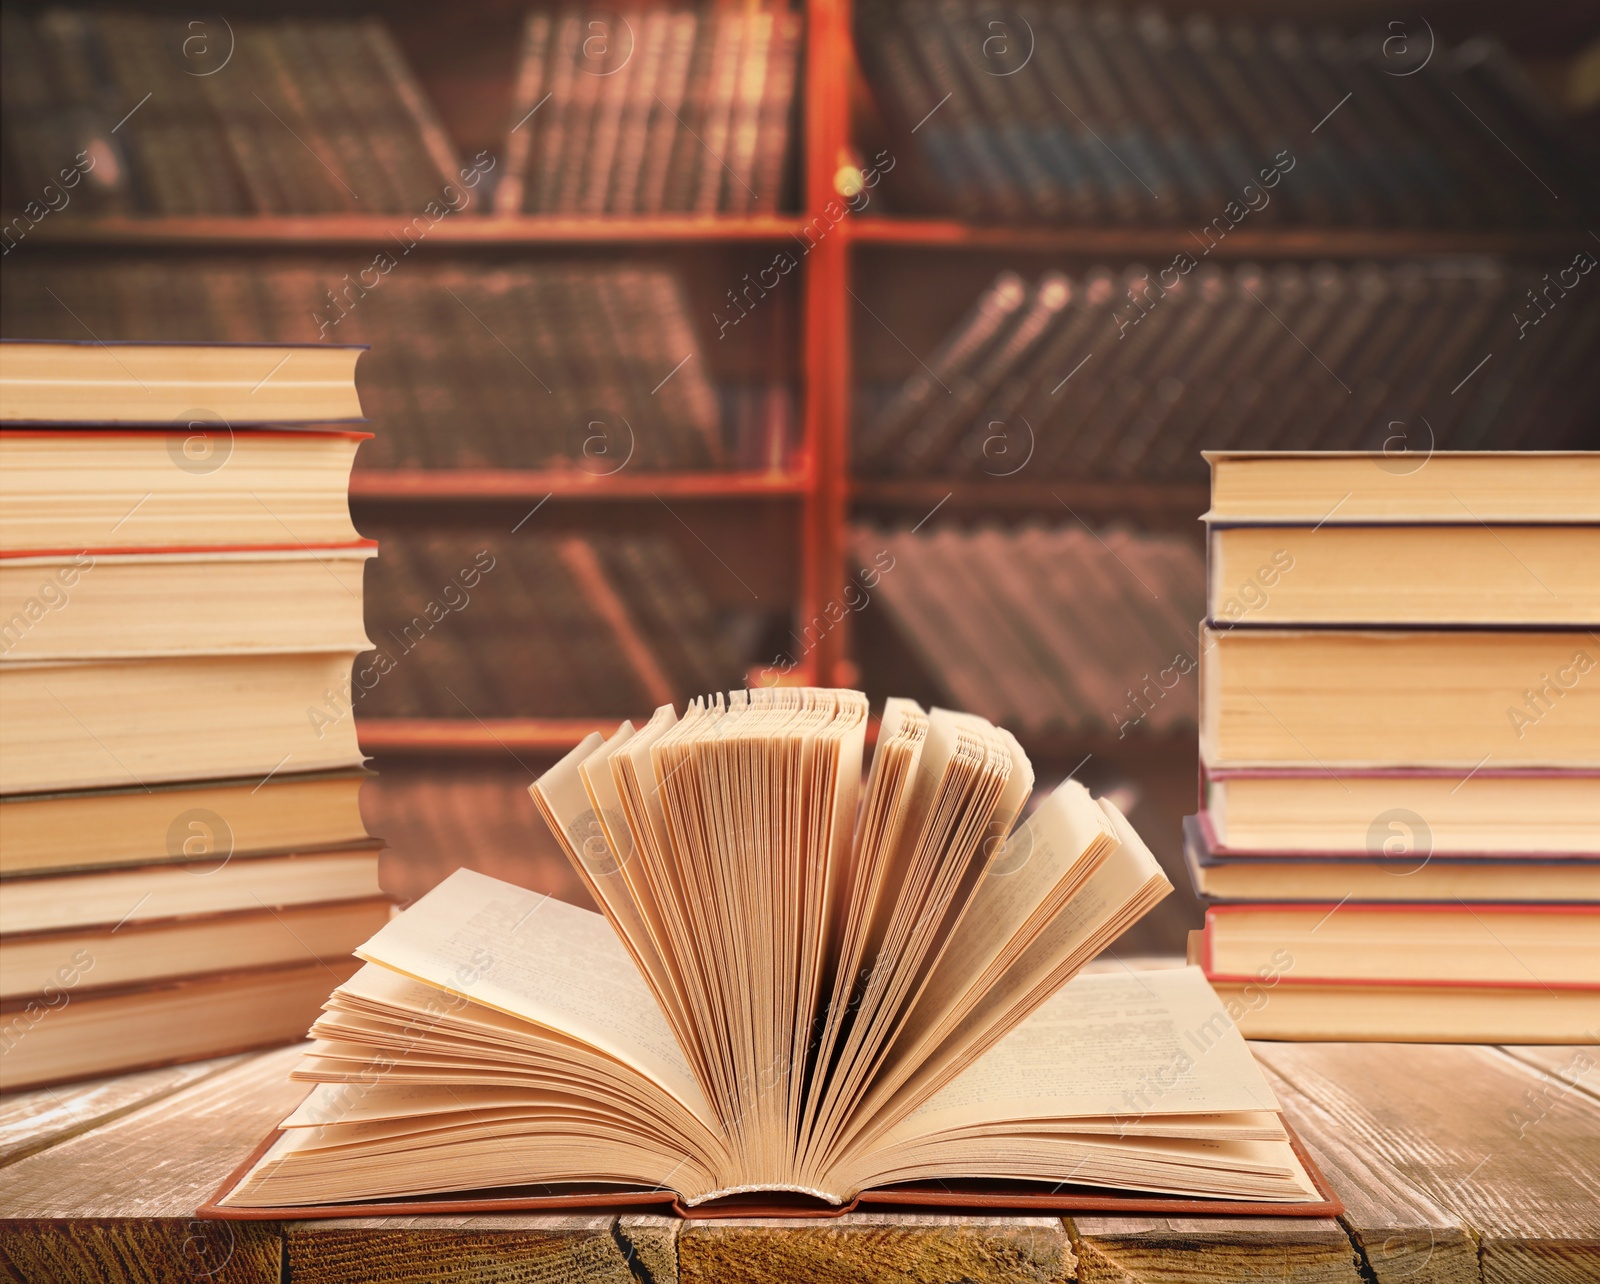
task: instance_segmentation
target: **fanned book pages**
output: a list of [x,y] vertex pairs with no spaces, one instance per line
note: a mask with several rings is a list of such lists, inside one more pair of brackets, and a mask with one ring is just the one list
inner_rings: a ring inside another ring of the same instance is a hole
[[978,717],[889,700],[863,782],[868,702],[858,691],[798,688],[732,692],[586,739],[529,790],[605,915],[460,869],[356,951],[366,965],[331,995],[296,1077],[316,1086],[209,1212],[234,1215],[432,1196],[579,1189],[634,1203],[654,1191],[691,1208],[739,1194],[821,1210],[862,1197],[917,1201],[915,1183],[985,1182],[1011,1191],[1098,1187],[1292,1208],[1330,1207],[1291,1144],[1268,1081],[1196,968],[1072,976],[1171,889],[1159,866],[1116,807],[1068,780],[1017,826],[1034,775],[1015,738]]

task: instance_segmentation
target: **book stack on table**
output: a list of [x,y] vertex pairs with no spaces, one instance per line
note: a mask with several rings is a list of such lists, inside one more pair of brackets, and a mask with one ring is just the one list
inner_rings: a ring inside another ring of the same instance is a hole
[[1270,1038],[1581,1043],[1600,1032],[1600,555],[1600,458],[1578,454],[1212,454],[1207,623],[1201,657],[1202,811],[1186,823],[1186,851],[1197,893],[1211,903],[1192,949],[1248,1036]]
[[0,345],[0,981],[0,1086],[8,1089],[220,1054],[300,1037],[331,987],[355,970],[349,951],[388,918],[378,884],[378,846],[366,833],[357,804],[362,762],[351,713],[351,660],[369,647],[362,622],[362,572],[376,548],[353,530],[347,506],[348,473],[364,433],[306,426],[360,420],[353,373],[359,348],[10,342]]

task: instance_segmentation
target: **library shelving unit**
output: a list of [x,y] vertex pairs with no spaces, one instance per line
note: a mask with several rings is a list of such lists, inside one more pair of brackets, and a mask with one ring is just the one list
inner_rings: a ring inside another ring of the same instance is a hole
[[[857,162],[864,87],[849,0],[800,0],[805,23],[798,85],[798,211],[755,217],[597,217],[466,215],[440,223],[431,233],[428,254],[465,263],[486,252],[498,256],[667,249],[689,255],[711,250],[803,247],[794,335],[799,434],[788,462],[770,471],[614,474],[479,467],[455,469],[358,469],[351,491],[358,522],[418,531],[500,505],[507,510],[544,503],[574,526],[669,502],[746,515],[782,511],[794,562],[791,620],[800,633],[843,593],[849,575],[848,524],[854,515],[912,522],[932,512],[1011,519],[1033,513],[1130,522],[1146,529],[1190,531],[1205,505],[1204,486],[1191,483],[995,480],[885,480],[853,477],[850,462],[853,333],[861,321],[854,285],[880,255],[927,255],[929,288],[938,288],[942,265],[980,255],[1002,264],[1009,255],[1084,263],[1155,259],[1193,248],[1183,227],[1126,226],[1008,227],[905,214],[848,215],[836,185],[841,168]],[[31,232],[28,249],[87,256],[185,250],[241,255],[356,250],[383,244],[405,215],[345,215],[49,219]],[[470,21],[436,39],[433,9],[405,3],[384,12],[461,149],[496,146],[510,99],[510,59],[523,6],[494,1],[464,6]],[[1417,255],[1487,254],[1534,257],[1588,246],[1585,232],[1266,227],[1240,230],[1216,248],[1218,259],[1392,259]],[[361,742],[374,753],[448,756],[503,751],[555,755],[606,723],[586,718],[362,718]],[[788,679],[847,685],[858,678],[847,621],[821,631]],[[1038,749],[1074,761],[1093,742],[1070,738]],[[737,531],[742,516],[718,528]]]

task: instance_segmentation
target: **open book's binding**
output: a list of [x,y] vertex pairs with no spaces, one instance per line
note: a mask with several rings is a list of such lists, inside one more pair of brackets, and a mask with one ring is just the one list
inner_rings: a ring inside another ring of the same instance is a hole
[[839,1206],[766,1192],[735,1195],[687,1207],[672,1191],[619,1188],[544,1195],[478,1196],[455,1194],[385,1201],[264,1208],[224,1206],[223,1202],[275,1142],[279,1131],[270,1132],[196,1212],[197,1217],[227,1220],[289,1220],[400,1216],[442,1216],[586,1210],[650,1209],[671,1213],[690,1221],[741,1217],[831,1219],[862,1209],[968,1211],[991,1215],[1000,1212],[1035,1214],[1092,1212],[1124,1215],[1330,1218],[1346,1210],[1287,1119],[1283,1126],[1293,1149],[1322,1199],[1317,1202],[1284,1203],[1183,1197],[1065,1185],[1049,1191],[1033,1190],[1033,1183],[973,1181],[951,1190],[949,1183],[869,1189]]

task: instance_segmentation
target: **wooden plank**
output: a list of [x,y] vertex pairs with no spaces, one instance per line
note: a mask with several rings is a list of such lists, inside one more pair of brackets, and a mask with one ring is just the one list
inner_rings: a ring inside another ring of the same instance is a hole
[[114,1119],[208,1077],[243,1060],[239,1055],[16,1093],[0,1097],[0,1167]]
[[654,1284],[679,1284],[677,1237],[684,1222],[675,1217],[640,1214],[630,1214],[619,1217],[617,1224],[617,1235],[627,1253],[636,1277]]
[[1208,1218],[1174,1219],[1107,1217],[1073,1217],[1068,1223],[1078,1264],[1078,1284],[1142,1284],[1146,1281],[1191,1281],[1215,1284],[1245,1280],[1285,1281],[1289,1284],[1361,1284],[1358,1258],[1343,1227],[1333,1219],[1247,1218]]
[[1060,1220],[1043,1217],[965,1217],[922,1214],[855,1213],[834,1219],[729,1219],[685,1223],[677,1237],[680,1284],[798,1284],[874,1284],[879,1281],[900,1284],[1069,1284],[1076,1267],[1071,1245]]
[[[1488,230],[1264,227],[1236,231],[1213,247],[1215,254],[1248,258],[1398,258],[1421,254],[1556,253],[1581,249],[1580,231]],[[1184,250],[1192,253],[1193,239],[1175,227],[1080,226],[1039,228],[970,224],[953,220],[885,217],[849,221],[848,230],[852,242],[886,246],[1044,252],[1093,257],[1153,256],[1167,257]]]
[[554,1216],[491,1215],[471,1217],[404,1217],[291,1222],[282,1227],[290,1277],[297,1284],[354,1284],[381,1279],[384,1284],[473,1284],[485,1280],[516,1284],[635,1284],[625,1245],[617,1239],[614,1215]]
[[1477,1242],[1460,1217],[1442,1207],[1369,1148],[1357,1144],[1317,1099],[1305,1094],[1265,1064],[1263,1068],[1288,1117],[1329,1182],[1347,1207],[1341,1221],[1377,1284],[1478,1284]]
[[[38,243],[68,246],[223,248],[387,245],[409,222],[404,214],[348,214],[292,215],[125,217],[60,220],[36,226]],[[667,216],[587,218],[539,217],[471,217],[435,222],[428,234],[431,242],[459,245],[504,246],[583,244],[788,242],[800,229],[803,221],[793,215],[722,216]]]
[[1417,1044],[1284,1044],[1255,1044],[1257,1056],[1303,1096],[1315,1100],[1351,1146],[1383,1162],[1442,1209],[1459,1219],[1478,1242],[1478,1262],[1482,1284],[1594,1282],[1600,1271],[1600,1105],[1581,1092],[1540,1094],[1540,1073],[1492,1048]]
[[9,1220],[0,1239],[0,1264],[15,1278],[30,1281],[94,1280],[114,1284],[151,1284],[202,1279],[219,1284],[276,1284],[281,1275],[280,1238],[272,1223],[197,1221],[193,1211],[306,1092],[286,1077],[302,1051],[296,1046],[257,1054],[135,1110],[0,1169],[0,1211]]
[[1526,1064],[1557,1083],[1545,1085],[1545,1090],[1560,1091],[1559,1084],[1600,1101],[1600,1046],[1537,1045],[1533,1046],[1505,1046],[1498,1049],[1504,1054]]
[[611,503],[662,499],[731,500],[799,496],[807,484],[803,475],[781,472],[625,473],[602,475],[573,470],[441,469],[357,469],[350,481],[351,500],[369,503],[435,501],[590,501]]
[[280,1239],[271,1224],[204,1221],[190,1218],[151,1218],[133,1220],[0,1222],[0,1278],[31,1284],[65,1284],[80,1281],[98,1284],[279,1284],[281,1273]]

